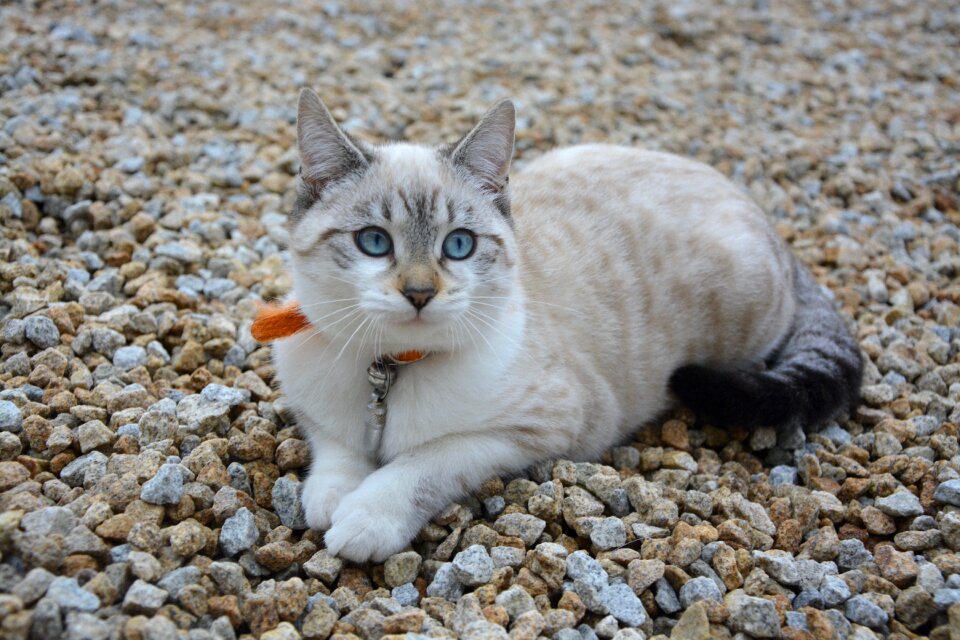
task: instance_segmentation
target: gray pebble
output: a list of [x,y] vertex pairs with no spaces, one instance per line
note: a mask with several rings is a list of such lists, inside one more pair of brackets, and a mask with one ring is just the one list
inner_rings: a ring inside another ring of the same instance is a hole
[[627,584],[620,582],[608,586],[601,591],[600,600],[610,614],[625,624],[636,627],[645,624],[648,619],[647,613],[641,601]]
[[145,502],[158,505],[178,504],[182,498],[184,478],[179,464],[164,464],[159,469],[154,477],[143,484],[139,498]]
[[607,586],[609,579],[607,573],[599,562],[583,550],[578,550],[571,554],[566,559],[566,574],[570,579],[582,581],[598,591]]
[[53,534],[66,535],[78,525],[78,519],[69,508],[57,506],[50,506],[25,514],[21,519],[20,524],[26,534],[32,537],[43,537]]
[[670,615],[680,610],[682,606],[680,601],[675,591],[666,579],[662,578],[656,582],[656,592],[655,601],[657,605],[665,614]]
[[680,590],[679,597],[680,602],[684,609],[701,600],[712,600],[720,602],[723,596],[716,584],[710,578],[704,577],[697,577],[686,582]]
[[457,601],[463,594],[463,587],[456,578],[452,563],[443,563],[437,571],[433,579],[427,588],[427,595],[433,597],[441,597],[451,601]]
[[865,596],[861,595],[857,595],[848,600],[845,607],[845,612],[846,618],[852,622],[866,626],[875,629],[880,629],[888,622],[889,616],[882,608]]
[[208,384],[201,392],[200,396],[209,401],[218,401],[226,404],[232,407],[250,401],[251,395],[249,391],[217,384]]
[[513,586],[497,595],[494,603],[505,608],[512,621],[518,616],[528,611],[536,610],[536,604],[532,596],[520,586]]
[[82,612],[70,612],[65,616],[66,630],[66,640],[108,640],[111,633],[111,627],[110,623],[95,616],[90,613]]
[[18,597],[27,605],[32,604],[45,595],[55,576],[45,569],[37,567],[33,569],[20,581],[12,588],[12,594]]
[[96,328],[91,331],[92,345],[95,351],[104,355],[112,359],[114,354],[117,350],[125,345],[126,340],[122,333],[106,328]]
[[776,608],[772,601],[757,597],[750,596],[739,589],[730,593],[725,600],[726,604],[730,611],[730,627],[735,631],[743,632],[754,638],[775,638],[780,637],[780,623]]
[[7,400],[0,400],[0,430],[18,434],[22,430],[23,417],[21,411],[14,403]]
[[272,498],[274,511],[281,521],[283,525],[295,530],[302,530],[307,528],[300,498],[301,483],[286,477],[281,477],[275,483],[272,490]]
[[955,479],[940,483],[934,493],[934,499],[940,502],[956,506],[960,506],[960,479]]
[[864,563],[873,561],[873,556],[865,548],[861,540],[855,539],[848,539],[840,541],[837,563],[840,568],[845,569],[855,569]]
[[934,593],[934,604],[941,610],[945,610],[960,602],[960,588],[943,588]]
[[391,591],[391,596],[397,600],[402,606],[410,606],[415,607],[419,603],[420,597],[419,591],[417,589],[412,583],[408,583],[395,587]]
[[62,616],[62,611],[57,601],[49,597],[45,597],[37,602],[33,612],[33,618],[31,628],[31,638],[52,640],[64,637],[64,632]]
[[626,530],[622,520],[615,517],[609,517],[603,519],[592,528],[590,532],[590,538],[592,543],[600,550],[608,550],[618,548],[626,544]]
[[241,507],[235,514],[225,520],[220,531],[220,546],[225,556],[231,556],[251,548],[259,537],[259,532],[256,526],[253,514],[245,507]]
[[187,585],[199,583],[202,575],[200,569],[195,566],[189,565],[171,571],[157,581],[157,586],[169,593],[170,597],[177,598],[182,588]]
[[825,575],[821,583],[820,590],[824,603],[829,607],[835,607],[842,604],[852,596],[850,590],[845,580],[835,575]]
[[127,613],[136,614],[145,614],[152,615],[163,605],[167,598],[168,594],[165,590],[138,579],[131,585],[127,591],[123,601],[123,611]]
[[918,498],[912,493],[905,489],[901,489],[888,496],[875,499],[875,506],[886,514],[896,517],[906,517],[920,515],[923,513],[923,508]]
[[35,345],[42,349],[53,347],[59,344],[60,340],[60,333],[55,324],[49,317],[43,316],[32,316],[24,320],[24,333],[26,338]]
[[72,610],[92,612],[97,610],[100,606],[100,600],[92,593],[80,587],[75,578],[57,577],[50,583],[45,596],[57,603],[62,610]]
[[452,561],[453,574],[457,581],[468,587],[486,584],[491,579],[494,569],[494,564],[485,547],[478,544],[471,546],[457,554]]
[[137,346],[124,346],[115,350],[112,359],[114,366],[125,371],[128,371],[137,367],[145,365],[147,361],[147,352],[143,347]]
[[796,467],[784,465],[779,465],[770,470],[769,477],[770,484],[774,486],[783,485],[792,485],[797,484],[798,476],[798,471]]

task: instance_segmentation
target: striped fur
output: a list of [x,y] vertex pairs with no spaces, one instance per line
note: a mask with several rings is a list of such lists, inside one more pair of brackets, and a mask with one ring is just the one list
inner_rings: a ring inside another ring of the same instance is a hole
[[[353,560],[380,560],[404,547],[434,513],[493,474],[514,472],[549,457],[593,459],[672,405],[671,389],[712,418],[742,424],[819,420],[851,403],[859,377],[857,346],[810,276],[792,257],[759,208],[716,170],[676,156],[600,144],[548,152],[506,182],[513,139],[513,106],[499,105],[456,145],[432,148],[402,143],[373,147],[349,141],[310,99],[301,104],[301,154],[309,176],[321,176],[291,222],[293,291],[316,331],[277,342],[275,355],[279,380],[314,454],[302,497],[308,524],[326,531],[328,549]],[[364,371],[376,355],[410,349],[430,352],[429,358],[404,368],[390,395],[384,440],[376,460],[363,453],[362,427],[369,390]],[[367,226],[383,227],[393,238],[394,252],[375,259],[358,251],[353,233]],[[449,260],[440,251],[446,234],[462,227],[476,234],[477,249],[468,260]],[[402,294],[409,284],[436,290],[428,305],[416,310]],[[749,373],[766,361],[773,363],[769,371]]]

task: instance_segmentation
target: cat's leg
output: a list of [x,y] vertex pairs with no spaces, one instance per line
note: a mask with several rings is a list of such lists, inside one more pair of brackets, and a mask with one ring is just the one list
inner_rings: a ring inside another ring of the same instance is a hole
[[331,526],[332,515],[345,496],[358,487],[361,483],[375,468],[364,453],[350,448],[319,432],[315,431],[308,434],[312,457],[309,476],[305,482],[301,498],[307,524],[314,529],[327,529]]
[[547,429],[540,425],[535,428],[494,430],[444,436],[404,453],[373,473],[353,492],[344,499],[333,514],[333,525],[324,537],[330,552],[355,561],[381,561],[406,547],[428,520],[452,501],[476,489],[484,480],[492,475],[520,470],[539,460],[561,453],[570,442],[561,430]]

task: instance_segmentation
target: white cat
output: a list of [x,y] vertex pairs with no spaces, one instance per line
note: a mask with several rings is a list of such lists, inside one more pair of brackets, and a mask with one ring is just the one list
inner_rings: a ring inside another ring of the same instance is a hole
[[[671,391],[713,424],[755,425],[820,422],[856,401],[862,366],[857,345],[819,287],[791,255],[758,208],[743,192],[710,167],[675,156],[604,145],[572,147],[545,154],[507,183],[514,138],[514,106],[508,101],[497,104],[467,136],[452,146],[431,147],[400,143],[373,147],[345,136],[314,92],[303,91],[299,105],[298,136],[302,163],[300,193],[290,224],[294,294],[312,327],[276,343],[275,356],[279,380],[314,454],[302,498],[308,525],[323,530],[329,551],[355,561],[380,561],[405,547],[432,515],[491,476],[516,471],[549,457],[594,458],[672,405]],[[371,417],[368,366],[409,350],[425,355],[416,363],[380,366],[397,376],[382,403],[386,411],[382,440]]]

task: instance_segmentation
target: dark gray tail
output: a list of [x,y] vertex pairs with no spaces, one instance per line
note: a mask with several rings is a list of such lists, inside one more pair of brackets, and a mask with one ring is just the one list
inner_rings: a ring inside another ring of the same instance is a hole
[[848,330],[843,319],[806,269],[797,262],[794,280],[797,312],[791,332],[777,350],[767,359],[767,370],[721,370],[698,365],[683,366],[672,374],[669,387],[685,405],[695,410],[700,418],[718,426],[780,426],[798,420],[803,427],[818,426],[845,410],[851,410],[858,402],[863,366],[858,344]]

